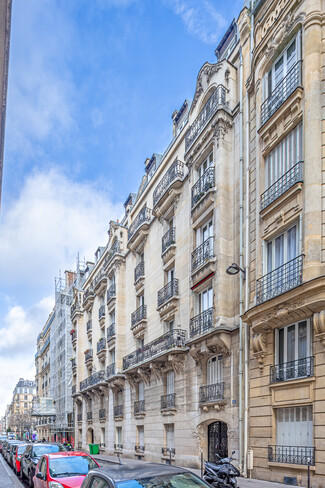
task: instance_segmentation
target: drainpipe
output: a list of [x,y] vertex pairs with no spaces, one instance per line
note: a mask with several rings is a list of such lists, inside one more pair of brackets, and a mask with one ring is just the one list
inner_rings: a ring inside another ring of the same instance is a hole
[[[239,402],[239,468],[242,473],[244,465],[243,460],[244,455],[243,444],[243,323],[241,317],[243,313],[243,273],[239,273],[240,284],[239,285],[239,369],[238,373],[239,379],[239,396],[238,394]],[[239,92],[240,100],[239,125],[239,140],[240,162],[240,168],[239,183],[240,187],[239,196],[240,201],[239,216],[239,246],[240,250],[239,265],[243,270],[243,188],[243,172],[244,168],[243,153],[243,95],[242,91],[243,85],[243,63],[241,47],[239,53],[240,58],[239,75],[239,80],[240,88]]]

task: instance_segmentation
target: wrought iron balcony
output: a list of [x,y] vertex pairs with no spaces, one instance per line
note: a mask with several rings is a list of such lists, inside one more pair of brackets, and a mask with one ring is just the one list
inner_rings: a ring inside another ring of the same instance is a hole
[[157,298],[157,304],[158,308],[160,307],[166,302],[172,298],[176,296],[178,296],[178,279],[173,279],[168,283],[160,290],[158,291]]
[[218,384],[213,384],[200,387],[199,395],[199,399],[200,403],[218,402],[219,401],[223,400],[224,394],[223,396],[224,390],[224,384],[222,383],[216,383]]
[[270,117],[274,114],[296,89],[302,84],[301,75],[301,61],[298,61],[289,71],[287,74],[276,86],[269,97],[264,101],[261,107],[261,126],[263,126]]
[[127,369],[168,351],[174,348],[185,348],[186,334],[184,330],[177,329],[168,332],[165,334],[147,344],[143,347],[136,350],[123,358],[123,370]]
[[89,349],[85,351],[85,362],[86,362],[92,359],[93,357],[93,350],[91,349]]
[[77,418],[78,422],[82,422],[82,413],[79,413],[77,416]]
[[70,333],[72,341],[73,343],[77,338],[77,331],[73,329],[74,330],[70,331]]
[[169,394],[161,396],[161,410],[172,409],[170,408],[175,408],[175,393],[170,393],[172,394]]
[[72,369],[76,368],[77,366],[76,358],[72,358],[71,363]]
[[72,395],[76,394],[76,385],[73,385],[72,388]]
[[145,450],[145,446],[143,446],[135,445],[135,452],[138,454],[143,454]]
[[176,160],[170,167],[155,189],[153,195],[153,205],[154,207],[158,204],[162,197],[167,191],[176,179],[183,179],[184,175],[184,163],[180,162],[181,161]]
[[112,323],[107,329],[107,341],[108,341],[114,337],[115,335],[115,323]]
[[94,290],[92,288],[88,288],[84,293],[83,300],[83,305],[85,305],[86,301],[90,298],[94,298]]
[[88,411],[87,414],[87,420],[92,420],[92,411]]
[[116,296],[116,286],[115,282],[108,288],[107,293],[107,303],[109,303],[111,299],[115,298]]
[[193,123],[187,131],[185,137],[185,152],[189,149],[197,138],[203,131],[218,109],[224,107],[228,108],[228,102],[226,102],[226,89],[223,85],[219,85],[205,104],[197,117]]
[[81,311],[81,308],[79,303],[76,303],[71,306],[71,317],[73,317],[75,313]]
[[192,338],[198,336],[207,332],[213,328],[213,307],[210,308],[197,315],[190,320],[190,338]]
[[88,320],[87,323],[87,327],[86,325],[87,331],[87,333],[92,330],[92,320]]
[[114,408],[114,417],[118,417],[123,416],[123,405],[115,405]]
[[120,451],[123,449],[123,444],[117,444],[119,443],[115,444],[114,443],[114,448],[115,450]]
[[145,412],[145,402],[144,400],[134,401],[134,413],[137,414]]
[[164,254],[167,249],[173,244],[175,244],[175,227],[172,227],[166,232],[162,238],[162,254]]
[[136,324],[140,322],[141,320],[146,319],[147,315],[147,309],[146,305],[141,305],[136,311],[131,314],[131,329],[136,326]]
[[307,357],[284,363],[276,365],[270,367],[270,383],[276,383],[284,381],[307,377],[313,376],[314,372],[314,357]]
[[213,257],[214,248],[213,244],[214,242],[214,238],[215,237],[211,236],[205,240],[201,245],[192,252],[192,258],[191,262],[192,268],[192,272],[196,271],[199,268],[207,261]]
[[99,419],[106,419],[106,410],[107,409],[103,408],[99,410]]
[[102,320],[100,319],[105,318],[105,306],[104,304],[100,306],[98,311],[99,315],[99,320]]
[[101,338],[97,343],[97,353],[98,353],[106,348],[106,342],[105,338]]
[[115,363],[113,363],[108,366],[107,367],[107,379],[115,375]]
[[191,201],[192,209],[203,196],[207,193],[209,189],[213,188],[215,185],[215,172],[214,167],[210,166],[193,186],[191,192],[191,197],[192,195]]
[[256,302],[259,304],[271,299],[284,293],[298,286],[302,283],[303,265],[303,255],[301,255],[288,262],[263,276],[256,281]]
[[151,220],[152,215],[152,211],[149,207],[144,207],[138,214],[130,226],[128,230],[128,240],[130,241],[135,234],[141,226],[145,223],[149,224]]
[[315,448],[307,446],[292,446],[272,445],[268,445],[268,462],[283,463],[305,465],[309,464],[313,466],[315,465]]
[[89,387],[105,381],[105,372],[103,369],[92,374],[91,376],[80,382],[80,391],[81,391]]
[[134,282],[137,282],[140,278],[144,277],[144,261],[140,261],[138,265],[135,267],[134,272]]
[[289,189],[297,183],[299,182],[303,182],[303,163],[304,162],[300,161],[291,168],[281,177],[264,192],[261,196],[261,210],[263,210],[267,207],[274,201],[282,195]]
[[162,448],[162,455],[166,457],[169,456],[171,457],[175,455],[176,451],[175,448],[164,448],[166,447]]
[[107,276],[104,270],[105,269],[101,269],[94,279],[93,283],[94,287],[94,288],[98,288],[97,287],[101,281],[107,281]]
[[104,267],[106,268],[114,256],[116,254],[121,252],[121,245],[120,241],[116,240],[109,250],[107,255],[104,261]]

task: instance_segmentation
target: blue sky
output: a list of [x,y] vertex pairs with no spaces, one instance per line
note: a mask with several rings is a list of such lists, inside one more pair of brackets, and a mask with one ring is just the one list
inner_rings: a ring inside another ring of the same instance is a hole
[[121,217],[124,202],[129,192],[137,190],[144,168],[144,160],[155,152],[162,153],[170,141],[172,133],[171,115],[185,100],[193,97],[198,71],[205,61],[215,62],[214,50],[233,18],[239,14],[243,1],[189,0],[51,0],[14,0],[13,5],[3,189],[0,228],[0,417],[11,397],[12,391],[19,376],[34,375],[35,340],[53,304],[54,276],[75,264],[77,252],[91,260],[97,245],[106,245],[109,220]]

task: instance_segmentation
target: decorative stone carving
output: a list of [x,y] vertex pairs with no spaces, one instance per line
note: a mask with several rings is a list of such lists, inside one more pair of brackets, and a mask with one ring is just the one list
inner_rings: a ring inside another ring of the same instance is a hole
[[207,346],[208,350],[215,354],[222,354],[226,356],[230,354],[231,344],[231,338],[230,334],[223,332],[219,332],[221,333],[216,334],[208,340],[207,341]]
[[191,434],[193,438],[197,440],[197,445],[199,450],[202,451],[204,448],[206,434],[205,433],[205,428],[203,424],[201,424],[196,427],[196,428],[192,430]]
[[323,345],[325,348],[325,310],[320,311],[322,312],[315,313],[313,317],[313,321],[315,332],[315,338],[320,341]]
[[200,344],[192,344],[190,347],[189,354],[191,355],[195,362],[197,366],[201,365],[206,355],[206,353],[202,352],[201,349]]
[[175,374],[180,374],[182,373],[184,369],[185,359],[185,355],[181,354],[169,354],[168,357],[168,361],[170,365],[171,365],[173,369]]
[[219,149],[220,139],[224,140],[225,136],[228,132],[228,131],[231,126],[230,122],[228,120],[224,119],[219,119],[212,125],[214,133],[214,137],[216,138],[216,145]]
[[139,377],[140,380],[143,381],[144,384],[149,387],[150,385],[150,368],[138,368],[137,373]]
[[213,75],[219,71],[217,70],[221,69],[221,67],[219,63],[214,64],[206,63],[205,63],[198,74],[196,88],[193,100],[191,107],[191,111],[192,113],[197,103],[200,96],[204,89],[203,86],[203,78],[206,78],[206,82],[208,85]]
[[295,16],[293,12],[289,12],[287,16],[286,16],[281,24],[278,29],[276,29],[271,39],[268,41],[265,53],[266,60],[272,59],[278,48],[285,42],[287,38],[290,34],[295,26],[303,21],[305,17],[305,13],[300,13],[299,15]]
[[162,381],[163,374],[166,372],[166,368],[164,364],[160,362],[151,362],[150,365],[151,372],[152,372],[157,382]]
[[261,373],[262,373],[264,366],[266,351],[266,345],[267,343],[266,338],[266,334],[262,333],[258,334],[254,334],[252,337],[252,343],[253,355],[254,357],[258,362]]

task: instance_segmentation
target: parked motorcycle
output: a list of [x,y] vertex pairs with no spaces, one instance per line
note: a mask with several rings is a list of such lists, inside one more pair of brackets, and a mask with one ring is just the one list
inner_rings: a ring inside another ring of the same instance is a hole
[[240,476],[239,470],[232,464],[234,451],[233,450],[231,458],[220,458],[216,460],[216,463],[212,463],[207,461],[204,462],[205,468],[203,479],[215,488],[237,488],[237,482],[236,477]]

